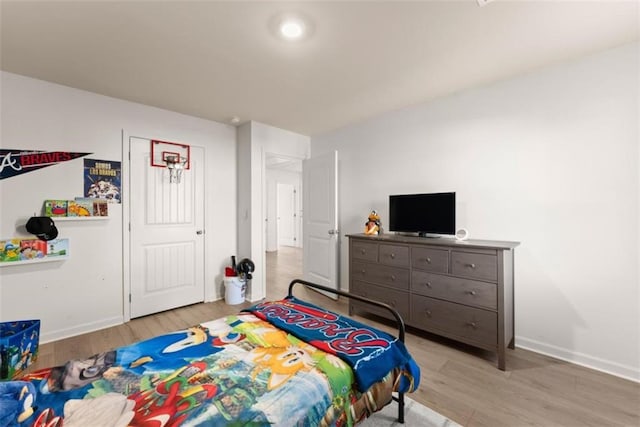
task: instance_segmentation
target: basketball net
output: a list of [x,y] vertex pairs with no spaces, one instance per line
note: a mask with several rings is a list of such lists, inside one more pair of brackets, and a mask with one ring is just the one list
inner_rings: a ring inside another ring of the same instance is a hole
[[182,159],[178,156],[170,155],[172,156],[166,156],[164,160],[169,171],[169,183],[180,183],[181,179],[182,173],[188,160],[187,158]]

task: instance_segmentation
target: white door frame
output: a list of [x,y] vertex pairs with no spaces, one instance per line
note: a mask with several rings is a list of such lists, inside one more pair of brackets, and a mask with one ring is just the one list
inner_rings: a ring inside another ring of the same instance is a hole
[[297,243],[296,227],[297,227],[296,221],[297,215],[297,193],[296,186],[293,184],[276,181],[276,243],[279,248],[282,237],[282,220],[284,216],[282,210],[283,205],[281,202],[284,195],[282,189],[287,188],[291,188],[291,200],[292,204],[290,212],[291,216],[287,218],[285,216],[285,221],[290,221],[292,232],[291,240],[290,244],[285,246],[290,246],[295,247]]
[[130,214],[129,210],[130,204],[130,172],[131,168],[130,161],[130,137],[133,136],[123,129],[121,134],[122,140],[122,147],[121,184],[123,191],[121,195],[122,205],[122,233],[123,247],[122,249],[123,259],[123,318],[124,322],[131,320],[131,314],[129,296],[131,292],[130,263],[130,256],[131,252],[130,247]]
[[[122,237],[123,245],[122,249],[123,263],[123,305],[123,322],[127,322],[131,320],[130,294],[131,294],[131,271],[130,258],[131,260],[130,205],[131,184],[130,177],[131,168],[130,147],[130,138],[153,139],[148,136],[139,136],[149,132],[134,133],[121,129],[121,136],[122,161],[121,168],[121,186],[123,190],[121,195],[122,207]],[[209,275],[209,266],[206,261],[204,265],[205,293],[204,297],[205,301],[211,300],[211,295],[209,295],[209,288],[206,284],[206,280]],[[207,219],[206,202],[203,207],[203,229],[207,230]],[[152,137],[162,140],[170,140],[175,139],[175,136],[168,136],[159,134]],[[207,233],[205,232],[203,238],[204,255],[206,260],[207,242]],[[205,165],[207,156],[206,147],[201,147],[203,150]],[[203,189],[206,197],[206,190],[207,186],[206,175]]]
[[[260,147],[261,191],[261,202],[260,211],[261,217],[259,234],[260,233],[261,246],[260,255],[264,272],[263,279],[260,285],[260,295],[266,296],[266,273],[266,255],[267,243],[266,239],[267,225],[265,220],[268,216],[267,207],[267,181],[266,177],[267,163],[267,157],[274,156],[303,162],[307,157],[302,157],[289,154],[281,154],[276,151],[266,151]],[[303,226],[301,224],[300,229],[300,236],[299,240],[301,240]],[[298,197],[300,198],[303,189],[298,187],[299,193]],[[302,186],[302,172],[300,172],[300,186]],[[252,281],[252,286],[257,286],[256,281]],[[255,235],[252,235],[252,246],[254,238],[256,239]],[[254,298],[250,301],[256,301]],[[254,187],[251,191],[255,191]]]
[[[278,232],[276,224],[277,220],[277,188],[279,184],[288,184],[294,186],[295,196],[295,202],[294,211],[295,215],[294,224],[294,235],[296,239],[294,247],[302,248],[302,192],[303,182],[302,171],[289,171],[285,170],[285,172],[294,174],[298,177],[294,180],[284,180],[271,176],[266,176],[265,193],[265,251],[277,251],[277,245]],[[279,172],[278,168],[265,168],[266,175],[275,174]],[[306,159],[288,156],[277,156],[279,157],[288,158],[299,162],[301,170],[302,162]],[[267,157],[274,153],[267,153]]]

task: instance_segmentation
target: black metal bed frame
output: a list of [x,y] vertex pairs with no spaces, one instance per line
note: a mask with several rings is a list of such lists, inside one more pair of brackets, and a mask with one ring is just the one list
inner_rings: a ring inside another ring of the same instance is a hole
[[[288,297],[293,297],[293,288],[296,284],[300,284],[334,294],[363,302],[386,309],[392,313],[396,320],[398,329],[398,339],[404,343],[405,337],[405,325],[403,320],[399,313],[392,307],[386,304],[357,295],[351,294],[347,292],[320,285],[300,279],[295,279],[290,282],[288,290]],[[404,393],[401,392],[397,392],[398,396],[392,396],[392,399],[398,403],[398,422],[404,424]]]

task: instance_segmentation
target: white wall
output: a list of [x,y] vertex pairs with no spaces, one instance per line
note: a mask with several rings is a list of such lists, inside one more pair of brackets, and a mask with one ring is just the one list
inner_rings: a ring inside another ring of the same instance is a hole
[[239,205],[238,220],[239,257],[250,257],[255,265],[255,272],[246,297],[253,302],[265,297],[266,281],[265,275],[266,263],[265,251],[266,247],[265,237],[266,199],[266,176],[265,157],[267,153],[283,155],[292,158],[303,159],[308,157],[310,146],[310,137],[257,122],[251,121],[240,126],[238,133],[238,175],[239,188],[238,201]]
[[[639,229],[639,88],[638,47],[636,43],[496,84],[383,115],[368,121],[312,138],[312,156],[335,149],[339,150],[340,229],[345,233],[361,232],[368,211],[377,208],[386,227],[389,194],[400,193],[457,191],[457,226],[468,228],[472,238],[519,241],[523,243],[515,251],[516,345],[631,378],[640,380]],[[341,286],[348,286],[347,241],[343,238]]]
[[[206,299],[219,298],[216,284],[222,281],[223,267],[228,264],[228,257],[236,252],[236,160],[235,127],[102,96],[9,73],[2,72],[1,114],[2,124],[0,147],[5,148],[91,152],[89,158],[122,161],[122,130],[129,135],[181,142],[204,147],[206,159],[205,251],[207,258],[205,273]],[[123,211],[127,206],[110,204],[110,218],[105,221],[77,222],[57,222],[61,237],[70,238],[70,258],[63,262],[5,267],[0,270],[0,321],[36,318],[41,319],[42,342],[121,323],[126,316],[123,301]],[[22,226],[31,215],[40,211],[43,200],[53,198],[70,199],[83,193],[83,162],[81,158],[0,181],[0,238],[14,237],[31,237]]]
[[245,295],[247,300],[256,301],[264,297],[263,289],[265,280],[264,275],[262,248],[263,243],[261,238],[262,222],[261,206],[262,202],[262,184],[263,178],[261,149],[256,149],[256,143],[254,139],[254,131],[252,122],[247,122],[238,127],[237,140],[238,152],[237,156],[238,160],[238,192],[237,196],[238,204],[238,245],[237,262],[247,257],[254,262],[255,270],[252,274],[252,278]]

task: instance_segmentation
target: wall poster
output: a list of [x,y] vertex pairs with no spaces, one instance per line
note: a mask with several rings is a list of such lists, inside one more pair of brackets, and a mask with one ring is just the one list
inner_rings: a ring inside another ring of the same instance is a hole
[[104,160],[88,159],[84,159],[84,197],[104,199],[112,203],[121,203],[121,162]]

